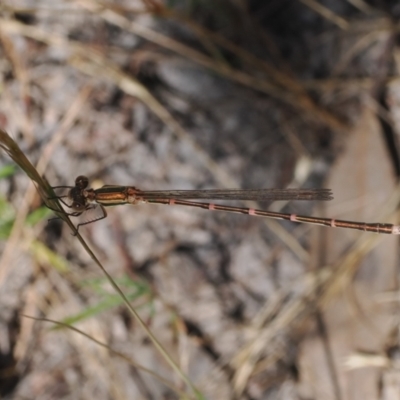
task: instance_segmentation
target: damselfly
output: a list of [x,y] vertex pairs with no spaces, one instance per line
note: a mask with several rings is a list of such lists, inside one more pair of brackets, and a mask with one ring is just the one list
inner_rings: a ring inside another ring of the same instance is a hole
[[165,190],[143,191],[131,186],[125,186],[107,185],[97,189],[88,188],[89,180],[84,176],[78,176],[75,181],[75,186],[56,186],[52,189],[68,189],[67,194],[56,196],[70,211],[64,213],[70,216],[76,217],[96,208],[100,209],[101,215],[77,225],[77,230],[81,226],[98,221],[107,217],[105,207],[126,204],[152,203],[196,207],[211,210],[230,212],[275,219],[288,220],[293,222],[310,224],[388,234],[400,234],[400,226],[384,223],[368,223],[307,216],[249,208],[194,201],[191,199],[216,200],[251,200],[264,201],[287,200],[333,200],[331,189],[252,189],[248,190],[232,189],[190,190]]

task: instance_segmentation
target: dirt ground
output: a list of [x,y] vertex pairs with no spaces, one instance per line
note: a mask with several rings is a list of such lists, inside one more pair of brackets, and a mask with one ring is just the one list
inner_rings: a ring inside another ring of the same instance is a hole
[[[186,0],[129,0],[121,1],[73,0],[0,0],[0,123],[51,185],[73,185],[78,174],[88,176],[91,186],[128,185],[144,190],[243,188],[331,188],[335,196],[331,202],[230,202],[234,205],[348,220],[398,224],[400,157],[399,4],[395,1],[373,0]],[[107,208],[108,218],[79,227],[79,232],[123,292],[149,331],[144,329],[68,226],[47,209],[27,176],[19,169],[7,173],[12,160],[0,153],[0,397],[6,399],[205,399],[400,400],[399,255],[397,236],[323,227],[171,205],[141,204]],[[86,213],[72,220],[76,223],[88,222]]]

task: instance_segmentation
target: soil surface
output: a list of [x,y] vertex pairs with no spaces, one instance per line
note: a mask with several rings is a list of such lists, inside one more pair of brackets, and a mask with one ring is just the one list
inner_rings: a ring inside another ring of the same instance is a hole
[[[251,202],[230,201],[228,205],[358,221],[398,223],[400,157],[399,8],[398,1],[370,0],[177,1],[133,0],[100,2],[95,0],[3,0],[0,4],[0,124],[53,186],[74,185],[76,176],[85,175],[94,189],[107,185],[133,186],[142,190],[301,188],[332,188],[333,201]],[[309,225],[189,207],[142,203],[107,208],[107,218],[97,221],[99,208],[71,218],[84,239],[169,356],[167,360],[68,227],[47,208],[22,170],[6,173],[11,159],[0,153],[0,397],[8,399],[175,399],[179,398],[345,400],[400,399],[398,292],[399,256],[397,237]],[[172,361],[198,391],[197,396],[171,365]],[[70,324],[88,336],[58,324],[54,321]]]

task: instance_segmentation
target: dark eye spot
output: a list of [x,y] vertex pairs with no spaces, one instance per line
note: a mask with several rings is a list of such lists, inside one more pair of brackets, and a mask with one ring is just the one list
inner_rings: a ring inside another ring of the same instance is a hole
[[76,187],[80,188],[78,189],[83,189],[87,187],[89,182],[87,177],[81,175],[76,178],[75,183]]

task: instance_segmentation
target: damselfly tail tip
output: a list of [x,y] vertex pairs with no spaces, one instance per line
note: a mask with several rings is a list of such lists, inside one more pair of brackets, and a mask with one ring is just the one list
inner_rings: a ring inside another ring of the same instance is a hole
[[392,234],[396,235],[400,235],[400,225],[393,225],[392,230]]

